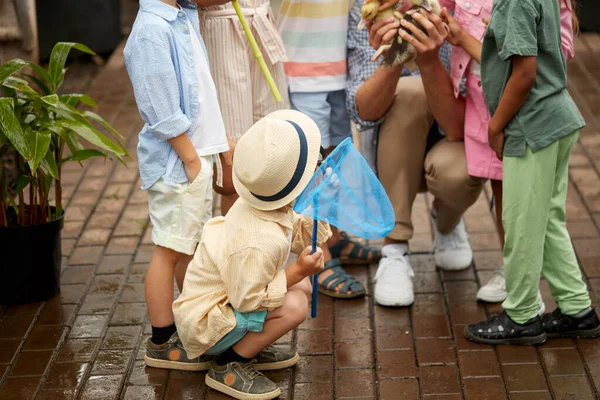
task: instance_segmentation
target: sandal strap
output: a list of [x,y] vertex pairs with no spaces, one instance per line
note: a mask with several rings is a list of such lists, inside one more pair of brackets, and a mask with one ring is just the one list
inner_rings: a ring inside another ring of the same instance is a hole
[[341,231],[340,233],[341,239],[334,245],[330,247],[329,246],[329,250],[333,259],[336,259],[340,257],[342,251],[347,245],[351,243],[351,241],[349,237],[346,232]]
[[348,256],[349,259],[356,259],[366,261],[372,259],[380,258],[379,252],[380,250],[375,248],[364,245],[362,243],[352,240],[348,237],[349,244],[353,245],[351,250]]
[[333,290],[341,284],[344,284],[340,290],[340,293],[347,293],[349,290],[354,293],[355,292],[364,291],[364,286],[351,275],[345,272],[341,266],[339,259],[333,259],[326,264],[325,270],[330,269],[334,272],[324,280],[320,285],[329,290]]

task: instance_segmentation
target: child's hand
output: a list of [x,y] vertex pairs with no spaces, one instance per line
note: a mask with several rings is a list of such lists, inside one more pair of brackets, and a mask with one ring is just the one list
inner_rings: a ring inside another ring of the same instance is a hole
[[499,132],[495,132],[489,128],[488,133],[488,140],[490,148],[495,152],[498,159],[502,161],[503,157],[504,139],[504,131]]
[[194,182],[194,181],[198,176],[201,170],[201,162],[200,160],[197,156],[196,159],[188,162],[184,164],[185,171],[189,182],[190,183]]
[[319,248],[317,248],[316,252],[312,255],[312,247],[308,246],[300,255],[296,263],[298,267],[300,274],[305,277],[317,274],[323,271],[324,267],[324,260],[323,251]]
[[448,37],[445,39],[454,46],[460,46],[462,42],[465,32],[461,24],[450,14],[445,7],[441,12],[442,20],[448,25],[449,31]]
[[488,26],[490,21],[489,18],[483,17],[482,20],[484,24],[486,29],[487,29]]

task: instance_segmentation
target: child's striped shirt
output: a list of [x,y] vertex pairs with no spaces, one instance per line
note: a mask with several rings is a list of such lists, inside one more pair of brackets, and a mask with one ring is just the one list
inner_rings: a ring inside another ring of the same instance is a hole
[[278,23],[289,61],[285,63],[285,71],[288,78],[290,92],[320,92],[342,90],[345,86],[347,69],[346,52],[346,45],[348,26],[348,18],[352,0],[284,0],[281,5]]

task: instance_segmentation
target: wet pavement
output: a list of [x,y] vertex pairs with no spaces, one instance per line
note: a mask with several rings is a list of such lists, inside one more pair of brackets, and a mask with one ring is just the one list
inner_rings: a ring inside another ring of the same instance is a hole
[[[600,391],[600,341],[552,340],[537,348],[480,346],[467,342],[462,335],[464,326],[499,310],[499,305],[484,306],[475,302],[475,292],[501,263],[500,244],[489,209],[489,188],[465,217],[475,255],[474,266],[463,272],[448,273],[437,270],[431,257],[430,196],[420,195],[414,207],[416,233],[411,244],[415,274],[416,302],[411,308],[391,309],[374,306],[372,297],[348,301],[319,298],[319,318],[306,321],[298,330],[282,338],[279,344],[293,346],[303,357],[297,368],[267,374],[282,387],[282,399],[482,400],[595,399]],[[0,306],[0,400],[26,399],[225,399],[204,385],[204,374],[148,369],[142,361],[146,339],[150,332],[144,299],[144,275],[152,248],[145,192],[141,192],[136,162],[130,161],[127,166],[96,160],[79,165],[66,165],[63,180],[68,204],[63,239],[62,291],[58,297],[43,303],[8,308]],[[596,305],[600,294],[600,65],[600,35],[587,35],[577,40],[577,59],[570,64],[570,88],[588,123],[571,159],[571,184],[568,199],[568,222],[577,254]],[[123,62],[121,46],[100,72],[81,76],[81,80],[95,78],[84,90],[98,100],[100,113],[128,138],[128,147],[133,154],[141,124]],[[375,266],[349,268],[371,291]],[[542,281],[542,290],[549,311],[555,308],[546,283]]]

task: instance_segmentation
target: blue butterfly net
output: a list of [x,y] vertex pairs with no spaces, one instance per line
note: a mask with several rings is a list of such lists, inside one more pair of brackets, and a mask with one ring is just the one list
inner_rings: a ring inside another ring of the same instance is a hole
[[353,145],[351,139],[347,138],[325,159],[305,189],[296,200],[293,211],[319,221],[323,221],[363,239],[379,239],[385,237],[395,226],[395,214],[390,201],[384,189],[365,159]]

